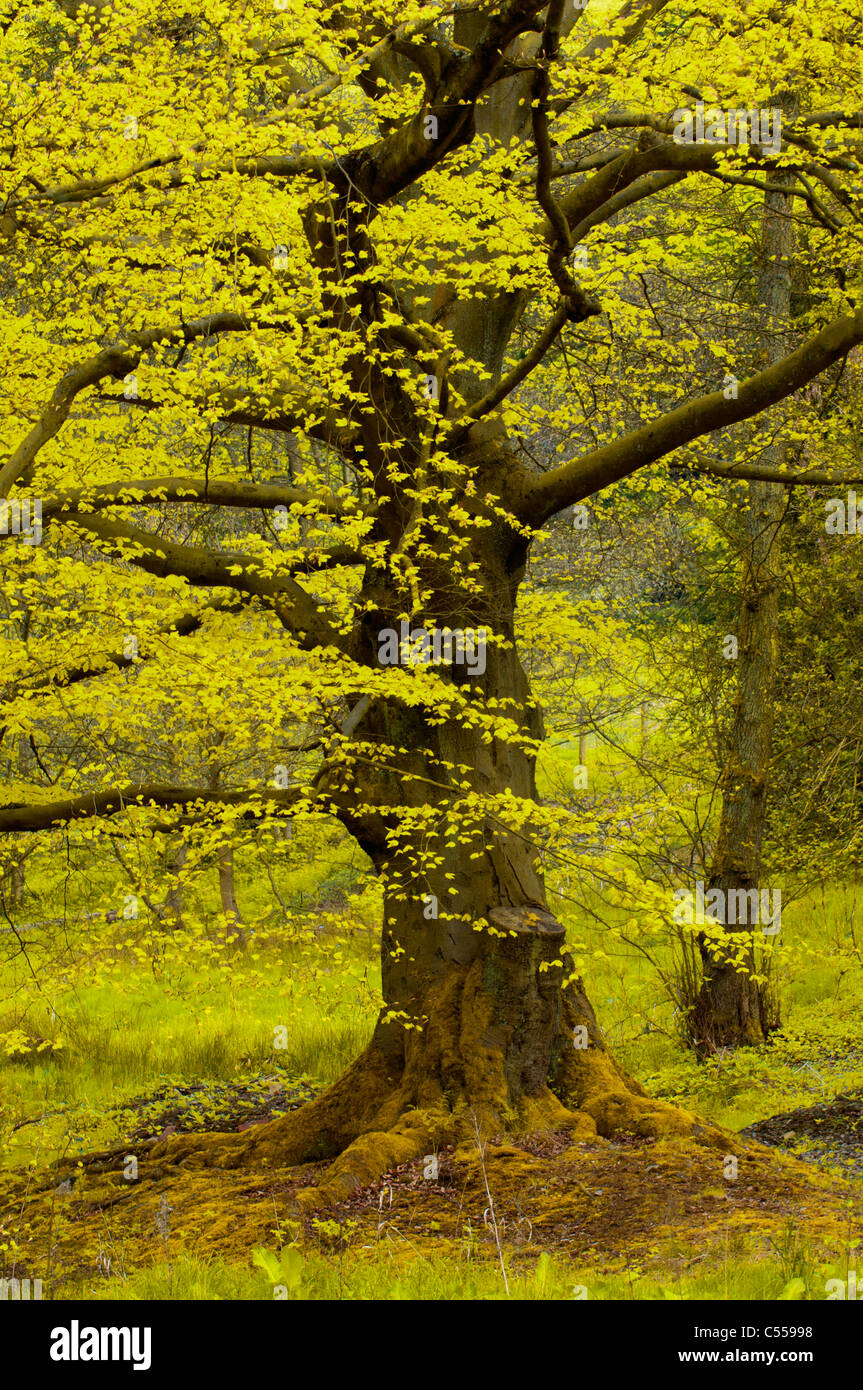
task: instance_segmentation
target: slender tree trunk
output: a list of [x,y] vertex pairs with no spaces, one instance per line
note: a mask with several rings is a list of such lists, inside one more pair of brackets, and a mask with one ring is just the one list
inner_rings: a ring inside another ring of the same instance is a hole
[[[764,923],[753,920],[754,891],[759,885],[771,752],[778,653],[778,626],[781,577],[781,529],[787,501],[782,484],[751,481],[745,522],[738,643],[738,684],[732,729],[722,776],[723,799],[716,848],[707,890],[721,890],[723,903],[747,903],[746,921],[726,922],[726,942],[699,939],[704,978],[688,1023],[692,1043],[701,1056],[722,1047],[759,1044],[778,1022],[774,1003],[753,976],[759,964],[757,944]],[[791,199],[780,191],[765,193],[759,295],[766,319],[761,344],[762,364],[779,359],[787,349],[785,338],[790,315],[793,238]],[[786,463],[787,445],[780,437],[763,452],[764,462],[777,467]],[[774,182],[789,182],[789,177],[776,170]],[[789,114],[787,99],[782,109]]]
[[[5,892],[5,904],[7,908],[17,907],[21,905],[26,889],[24,866],[27,854],[24,842],[18,836],[17,843],[21,848],[9,856],[7,874],[3,885]],[[17,739],[18,773],[21,778],[26,780],[36,775],[35,760],[28,739],[22,735]],[[16,837],[8,837],[9,841],[14,844]]]
[[[232,842],[227,838],[222,840],[218,847],[217,858],[220,899],[223,914],[226,919],[227,936],[236,938],[238,944],[245,947],[247,936],[237,902],[234,869],[234,854]],[[213,757],[207,776],[207,787],[213,791],[218,791],[221,784],[221,769]],[[224,734],[215,736],[214,748],[223,743]]]
[[164,856],[164,866],[169,886],[165,898],[162,911],[163,921],[170,930],[179,930],[183,924],[183,888],[180,876],[187,857],[187,847],[184,840],[171,838],[166,845]]
[[26,890],[26,884],[24,868],[25,857],[23,853],[10,858],[7,872],[3,880],[4,906],[8,909],[20,906],[23,901]]
[[218,849],[218,866],[220,897],[222,910],[229,922],[229,934],[236,936],[240,944],[245,944],[247,938],[236,895],[233,846],[229,843],[224,843]]

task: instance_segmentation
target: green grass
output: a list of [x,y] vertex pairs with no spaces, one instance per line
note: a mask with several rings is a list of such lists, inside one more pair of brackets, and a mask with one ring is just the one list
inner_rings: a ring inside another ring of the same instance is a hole
[[[828,1278],[845,1276],[848,1264],[817,1261],[791,1229],[765,1257],[756,1258],[734,1249],[709,1268],[682,1268],[683,1260],[669,1262],[664,1272],[646,1273],[634,1266],[612,1270],[585,1267],[546,1253],[510,1257],[507,1261],[508,1294],[498,1262],[457,1253],[420,1256],[407,1244],[383,1242],[376,1249],[350,1250],[331,1256],[303,1250],[300,1284],[289,1296],[302,1300],[470,1300],[505,1299],[554,1301],[591,1300],[824,1300]],[[278,1295],[262,1271],[249,1265],[233,1265],[184,1255],[171,1262],[153,1265],[122,1277],[103,1278],[63,1289],[62,1298],[138,1300],[271,1300]]]
[[113,1118],[107,1111],[166,1081],[218,1083],[243,1075],[283,1072],[291,1076],[310,1076],[324,1082],[334,1079],[364,1047],[375,1015],[376,997],[372,988],[360,988],[367,964],[360,949],[344,941],[339,972],[311,960],[299,949],[269,947],[256,960],[236,955],[229,972],[191,965],[164,985],[140,964],[118,968],[119,980],[78,986],[57,1005],[58,1020],[50,1031],[63,1036],[64,1049],[45,1061],[36,1053],[0,1067],[3,1118],[44,1118],[40,1124],[25,1126],[6,1136],[6,1161],[17,1165],[38,1156],[44,1161],[62,1150],[67,1134],[74,1134],[72,1151],[106,1143],[121,1135],[122,1113]]

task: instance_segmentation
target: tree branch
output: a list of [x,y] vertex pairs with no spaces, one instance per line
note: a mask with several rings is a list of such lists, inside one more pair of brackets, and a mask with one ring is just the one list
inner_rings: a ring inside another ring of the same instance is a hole
[[[471,53],[459,49],[443,64],[440,79],[425,105],[407,122],[375,144],[353,156],[346,165],[352,180],[361,189],[371,205],[377,207],[389,201],[440,162],[448,152],[467,142],[472,137],[476,102],[505,66],[504,52],[519,35],[535,27],[536,18],[547,5],[548,0],[506,0],[489,18]],[[428,138],[425,132],[426,120],[430,115],[437,121],[437,138]]]
[[373,508],[349,498],[342,499],[326,492],[319,494],[309,490],[280,484],[256,484],[239,481],[219,481],[177,477],[121,481],[65,490],[42,500],[42,521],[50,520],[62,512],[76,512],[81,508],[85,514],[116,506],[139,506],[164,502],[188,503],[263,510],[273,510],[276,506],[315,505],[317,515],[337,517],[373,513]]
[[57,434],[68,417],[75,399],[80,392],[107,377],[121,378],[136,366],[145,352],[160,343],[187,343],[225,332],[247,331],[249,322],[242,316],[230,311],[207,316],[180,327],[163,327],[131,333],[125,343],[106,348],[70,370],[60,380],[36,424],[0,469],[0,497],[7,498],[12,486],[31,466],[42,447]]
[[110,553],[156,577],[179,576],[196,586],[225,587],[271,601],[280,620],[305,650],[330,646],[345,651],[349,649],[349,639],[332,627],[322,606],[295,581],[286,575],[273,576],[263,573],[257,561],[247,556],[217,554],[201,547],[185,546],[135,527],[109,519],[86,514],[60,513],[55,519],[108,543]]
[[731,480],[749,480],[781,483],[790,486],[822,486],[837,487],[863,483],[863,465],[857,470],[834,472],[820,468],[814,468],[801,471],[780,471],[767,465],[749,464],[736,465],[707,461],[688,465],[692,471]]
[[863,310],[837,320],[795,351],[739,385],[737,399],[726,399],[721,390],[687,403],[614,442],[548,472],[529,486],[522,504],[522,518],[537,526],[560,510],[663,457],[700,436],[751,417],[790,395],[863,341]]
[[[569,304],[559,305],[532,347],[500,381],[497,385],[465,412],[465,418],[475,421],[486,415],[505,399],[533,370],[541,361],[571,315]],[[459,434],[458,428],[450,442],[452,447],[458,442]]]
[[[92,792],[40,804],[13,803],[0,807],[0,832],[40,831],[86,819],[116,814],[150,805],[162,808],[215,805],[224,806],[249,804],[248,818],[257,817],[265,807],[289,808],[300,801],[308,802],[315,794],[300,788],[264,791],[247,789],[215,792],[202,788],[192,787],[188,788],[145,784],[130,786],[120,790]],[[260,803],[260,809],[255,809],[256,803]]]
[[[108,653],[98,659],[102,664],[85,667],[70,667],[46,677],[27,683],[25,692],[19,683],[3,692],[3,702],[11,701],[23,693],[29,694],[49,688],[64,688],[90,678],[106,674],[113,669],[127,669],[148,658],[140,656],[128,656],[123,653]],[[154,636],[186,636],[200,630],[203,625],[205,614],[210,611],[232,613],[240,611],[249,603],[249,595],[227,598],[215,598],[196,610],[187,613],[157,628]],[[0,728],[0,743],[5,735],[5,728]]]

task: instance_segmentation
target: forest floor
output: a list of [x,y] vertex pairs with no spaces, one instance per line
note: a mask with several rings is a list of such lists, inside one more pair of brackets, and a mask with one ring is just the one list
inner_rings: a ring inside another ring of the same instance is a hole
[[797,1108],[764,1119],[743,1129],[741,1133],[763,1144],[794,1152],[798,1156],[825,1167],[836,1169],[849,1178],[863,1178],[863,1089],[857,1089],[837,1095],[830,1102]]
[[[593,995],[616,1058],[654,1094],[752,1142],[732,1172],[722,1151],[679,1140],[488,1136],[482,1159],[475,1142],[439,1151],[437,1177],[427,1176],[424,1159],[395,1170],[341,1205],[301,1219],[292,1194],[313,1184],[323,1168],[154,1171],[143,1159],[150,1141],[192,1131],[239,1133],[299,1105],[344,1071],[365,1045],[377,1011],[377,899],[331,914],[324,929],[287,939],[283,923],[259,930],[245,952],[187,933],[175,940],[130,937],[131,924],[82,932],[55,961],[52,941],[28,943],[39,981],[16,954],[0,970],[7,1003],[0,1015],[0,1277],[42,1278],[45,1298],[267,1299],[283,1287],[299,1298],[615,1298],[824,1299],[827,1280],[846,1277],[863,1245],[863,977],[853,926],[857,889],[838,889],[788,908],[781,966],[784,1027],[763,1047],[722,1053],[702,1063],[680,1046],[673,1010],[639,952],[610,945],[606,926],[581,919],[568,925],[589,951]],[[141,1154],[139,1179],[124,1176],[121,1156],[110,1174],[85,1171],[88,1153]]]
[[[382,1251],[414,1262],[458,1258],[500,1265],[512,1279],[530,1278],[540,1259],[561,1261],[586,1297],[597,1276],[655,1277],[667,1297],[692,1296],[668,1291],[706,1270],[716,1273],[745,1254],[748,1261],[773,1260],[779,1280],[774,1297],[816,1296],[828,1273],[840,1271],[863,1232],[863,1182],[859,1181],[862,1100],[847,1096],[844,1105],[805,1107],[749,1127],[750,1145],[730,1177],[722,1153],[687,1142],[628,1137],[575,1142],[564,1132],[521,1138],[498,1136],[438,1152],[436,1178],[426,1177],[424,1160],[403,1165],[343,1202],[299,1223],[292,1198],[297,1189],[313,1185],[325,1164],[281,1170],[255,1169],[150,1171],[143,1160],[138,1181],[125,1178],[121,1156],[114,1171],[94,1175],[81,1168],[55,1185],[44,1170],[7,1176],[11,1190],[0,1214],[0,1241],[15,1239],[18,1277],[50,1275],[52,1297],[69,1297],[91,1280],[115,1282],[144,1267],[185,1259],[224,1265],[248,1263],[256,1246],[279,1252],[285,1245],[327,1262],[376,1260]],[[245,1130],[303,1102],[311,1087],[287,1087],[274,1075],[251,1086],[189,1087],[165,1087],[129,1108],[138,1113],[134,1145],[188,1130]],[[815,1164],[756,1142],[756,1138],[785,1147],[812,1144]]]

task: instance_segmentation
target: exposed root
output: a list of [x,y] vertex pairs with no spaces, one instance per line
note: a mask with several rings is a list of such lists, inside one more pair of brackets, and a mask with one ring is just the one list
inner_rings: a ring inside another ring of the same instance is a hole
[[206,1134],[173,1136],[155,1144],[147,1155],[148,1161],[160,1166],[199,1167],[289,1167],[336,1157],[360,1135],[374,1127],[395,1089],[384,1056],[372,1044],[338,1080],[319,1096],[287,1114],[237,1135]]
[[[613,1060],[582,991],[569,988],[545,1060],[534,1058],[523,1039],[513,1047],[515,1024],[499,1017],[499,998],[487,988],[487,967],[476,961],[462,969],[450,971],[431,991],[427,1026],[409,1034],[379,1026],[370,1045],[343,1075],[323,1093],[292,1112],[238,1134],[184,1134],[129,1148],[139,1155],[142,1177],[162,1179],[173,1170],[216,1169],[281,1170],[329,1162],[315,1187],[302,1186],[294,1197],[302,1213],[340,1202],[393,1169],[434,1152],[444,1144],[469,1142],[480,1131],[485,1138],[568,1132],[577,1143],[629,1134],[642,1138],[677,1138],[733,1153],[741,1151],[741,1141],[683,1109],[653,1098]],[[93,1173],[120,1170],[125,1151],[95,1156],[85,1165]],[[556,996],[545,997],[546,979],[538,973],[543,985],[533,1002],[537,1014],[553,1007]],[[499,957],[505,963],[518,952],[519,941],[506,940]]]
[[[688,1140],[732,1155],[756,1147],[684,1110],[660,1101],[617,1090],[598,1095],[576,1112],[567,1109],[549,1093],[526,1101],[509,1133],[524,1136],[567,1130],[576,1142],[613,1138],[626,1133],[643,1138]],[[389,1130],[363,1133],[328,1167],[315,1188],[301,1189],[294,1198],[304,1214],[345,1200],[359,1188],[366,1187],[396,1167],[434,1152],[441,1144],[454,1143],[469,1146],[475,1142],[476,1124],[484,1134],[499,1133],[493,1117],[483,1118],[463,1104],[451,1114],[415,1110]]]
[[[107,1270],[125,1275],[189,1254],[197,1258],[227,1261],[248,1270],[253,1247],[299,1238],[285,1222],[336,1202],[325,1227],[304,1220],[303,1255],[350,1245],[358,1261],[375,1260],[383,1242],[396,1267],[424,1255],[431,1259],[462,1249],[468,1222],[478,1257],[495,1258],[498,1235],[513,1274],[541,1250],[602,1272],[616,1260],[652,1266],[661,1250],[661,1269],[679,1272],[681,1259],[716,1251],[717,1262],[727,1257],[728,1233],[751,1242],[753,1257],[761,1259],[793,1215],[830,1256],[847,1247],[849,1220],[859,1224],[862,1196],[850,1185],[751,1143],[740,1157],[740,1181],[726,1174],[722,1152],[684,1138],[637,1139],[622,1145],[597,1136],[593,1119],[585,1113],[572,1116],[572,1128],[517,1137],[473,1123],[474,1110],[460,1115],[412,1112],[390,1131],[370,1133],[352,1145],[296,1203],[296,1191],[312,1181],[309,1170],[177,1169],[156,1180],[125,1181],[122,1171],[82,1177],[63,1198],[34,1192],[31,1176],[20,1174],[0,1203],[0,1225],[14,1238],[15,1275],[35,1276],[52,1269],[52,1295],[88,1296],[94,1280],[103,1287]],[[423,1153],[438,1155],[440,1172],[426,1172]],[[640,1116],[630,1112],[624,1124],[637,1124]]]
[[584,1103],[581,1114],[589,1116],[596,1126],[596,1131],[602,1138],[611,1138],[620,1134],[630,1134],[645,1138],[676,1138],[689,1139],[707,1147],[723,1149],[727,1153],[738,1153],[746,1146],[737,1137],[686,1110],[648,1096],[640,1096],[618,1090],[598,1094]]
[[[683,1109],[623,1088],[618,1073],[609,1074],[601,1064],[595,1079],[613,1083],[605,1088],[590,1088],[578,1106],[568,1105],[545,1087],[511,1107],[504,1096],[494,1105],[486,1094],[477,1104],[463,1095],[454,1103],[438,1094],[434,1103],[418,1107],[405,1102],[402,1087],[384,1097],[378,1088],[366,1087],[360,1100],[347,1084],[347,1074],[324,1094],[295,1111],[237,1135],[213,1134],[178,1135],[149,1145],[142,1159],[142,1177],[163,1178],[173,1169],[287,1169],[331,1158],[315,1187],[301,1188],[293,1197],[302,1215],[341,1202],[401,1165],[434,1153],[445,1144],[471,1143],[478,1127],[484,1136],[526,1136],[567,1131],[577,1143],[628,1134],[644,1138],[679,1138],[735,1154],[746,1146],[738,1138]],[[96,1172],[119,1167],[119,1155],[100,1155],[87,1166]]]
[[441,1144],[451,1141],[454,1129],[451,1118],[431,1112],[416,1111],[407,1115],[390,1130],[365,1133],[357,1137],[327,1169],[317,1185],[297,1192],[294,1199],[301,1211],[305,1214],[344,1200],[360,1188],[368,1186],[393,1168],[433,1153]]
[[609,1051],[591,1008],[580,986],[572,985],[564,992],[562,1013],[552,1071],[552,1085],[563,1103],[578,1116],[580,1125],[592,1124],[600,1137],[611,1138],[619,1134],[630,1134],[646,1138],[679,1138],[692,1140],[704,1146],[722,1148],[728,1153],[740,1152],[741,1140],[687,1110],[650,1096],[641,1084],[624,1070]]

